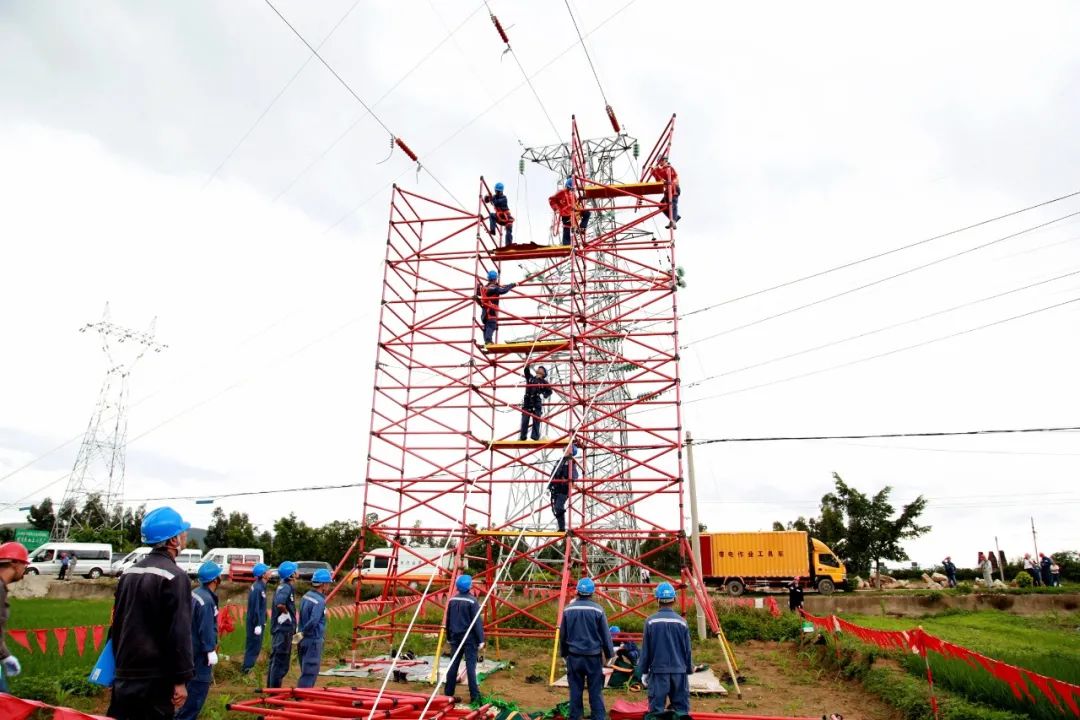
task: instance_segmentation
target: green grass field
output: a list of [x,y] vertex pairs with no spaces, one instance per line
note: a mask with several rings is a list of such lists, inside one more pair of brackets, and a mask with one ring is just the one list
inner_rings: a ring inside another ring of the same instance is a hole
[[[847,619],[856,624],[880,629],[905,630],[918,625],[930,634],[990,657],[1028,670],[1071,683],[1080,685],[1080,613],[1019,616],[997,611],[946,613],[917,620],[876,616],[853,616]],[[931,653],[930,660],[936,682],[971,699],[999,707],[1023,711],[1031,717],[1048,718],[1063,716],[1032,687],[1032,692],[1039,701],[1033,704],[1025,700],[1017,700],[1008,686],[996,680],[982,669],[976,669],[959,660],[948,660]],[[912,675],[922,676],[926,672],[921,659],[908,656],[903,659],[905,667]]]

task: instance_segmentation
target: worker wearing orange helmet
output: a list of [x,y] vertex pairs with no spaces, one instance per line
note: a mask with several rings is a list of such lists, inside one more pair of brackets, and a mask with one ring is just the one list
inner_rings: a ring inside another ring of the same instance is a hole
[[10,653],[4,640],[9,613],[9,603],[7,597],[7,586],[22,579],[29,563],[28,550],[19,542],[8,542],[0,545],[0,666],[4,670],[0,675],[0,692],[8,693],[7,678],[17,676],[22,670],[17,658]]
[[652,178],[665,184],[663,200],[665,207],[663,211],[669,220],[668,229],[675,229],[677,221],[681,218],[678,212],[678,206],[681,189],[678,174],[670,163],[667,156],[663,155],[658,160],[656,164],[651,170]]

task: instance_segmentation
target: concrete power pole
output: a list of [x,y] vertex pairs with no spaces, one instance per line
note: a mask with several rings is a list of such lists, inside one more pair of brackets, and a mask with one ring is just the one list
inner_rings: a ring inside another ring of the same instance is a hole
[[[692,529],[691,536],[691,545],[695,566],[700,574],[702,565],[700,537],[700,527],[698,513],[698,503],[693,456],[693,442],[691,434],[688,430],[686,436],[687,461],[690,509]],[[704,608],[697,602],[697,631],[699,639],[705,640],[707,636],[707,629]]]

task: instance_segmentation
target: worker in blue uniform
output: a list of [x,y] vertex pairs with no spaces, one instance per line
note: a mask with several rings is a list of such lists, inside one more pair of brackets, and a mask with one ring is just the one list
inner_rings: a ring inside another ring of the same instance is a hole
[[266,589],[265,576],[269,568],[263,563],[257,563],[253,568],[254,582],[249,591],[245,624],[246,634],[246,643],[242,671],[245,675],[252,670],[261,652],[264,628],[266,621]]
[[220,584],[221,568],[218,564],[208,561],[202,564],[198,571],[199,586],[191,594],[192,620],[191,631],[194,660],[194,676],[187,684],[187,699],[176,715],[176,720],[193,720],[198,717],[206,700],[212,682],[213,666],[217,664],[218,658],[216,650],[218,642],[217,617],[218,613],[218,599],[215,591]]
[[515,287],[517,283],[511,283],[502,287],[498,282],[499,274],[496,270],[489,270],[487,274],[487,284],[479,287],[478,292],[478,297],[481,307],[481,318],[483,326],[483,336],[485,345],[492,344],[498,327],[499,311],[499,299],[501,295],[505,294]]
[[576,585],[577,598],[564,608],[559,629],[560,653],[565,660],[570,693],[569,720],[583,720],[583,694],[587,684],[588,689],[591,720],[604,720],[606,712],[602,693],[605,680],[602,666],[615,655],[607,620],[603,608],[591,599],[596,589],[592,578],[581,578]]
[[576,444],[571,443],[566,449],[554,471],[551,480],[547,486],[551,497],[552,510],[557,522],[559,532],[566,532],[566,509],[571,481],[578,481],[578,474],[577,465],[573,458],[578,454]]
[[296,687],[305,688],[313,687],[320,670],[324,643],[326,621],[325,606],[326,602],[325,593],[332,581],[330,571],[323,568],[315,571],[312,577],[312,588],[301,599],[298,639],[298,656],[301,673]]
[[504,242],[507,247],[513,243],[512,236],[514,219],[509,210],[508,199],[504,192],[504,185],[501,181],[494,184],[494,194],[485,196],[484,201],[491,204],[494,209],[489,215],[490,234],[495,235],[497,226],[505,227]]
[[445,622],[446,636],[451,648],[452,658],[447,670],[445,694],[453,699],[460,665],[463,655],[466,665],[466,671],[471,703],[480,702],[480,693],[476,670],[478,651],[484,648],[485,639],[480,604],[477,598],[471,593],[472,579],[471,575],[460,575],[454,583],[458,593],[450,598],[447,603]]
[[689,713],[689,674],[692,668],[690,632],[687,621],[674,610],[676,591],[670,583],[662,582],[656,588],[654,594],[659,604],[659,610],[647,619],[644,626],[641,653],[635,674],[638,679],[645,678],[649,707],[649,716],[663,712],[668,702],[673,711],[684,714]]
[[519,441],[524,441],[530,434],[530,422],[531,424],[531,439],[535,441],[540,440],[540,429],[543,413],[543,399],[551,397],[553,390],[548,381],[546,367],[538,366],[534,375],[530,365],[526,363],[523,374],[526,384],[522,402],[521,425],[519,436]]
[[275,688],[280,687],[289,670],[292,641],[297,621],[294,590],[295,576],[298,568],[295,562],[287,561],[281,563],[278,569],[279,585],[274,595],[271,616],[271,649],[266,687]]
[[613,668],[607,684],[608,688],[622,688],[630,681],[635,672],[640,653],[638,646],[634,641],[627,639],[623,640],[618,637],[621,632],[620,627],[612,625],[610,630],[615,650],[614,657],[608,664]]

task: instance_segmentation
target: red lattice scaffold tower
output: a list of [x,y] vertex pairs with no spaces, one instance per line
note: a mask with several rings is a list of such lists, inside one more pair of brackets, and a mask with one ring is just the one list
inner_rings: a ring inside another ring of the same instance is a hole
[[[442,608],[456,574],[468,572],[484,605],[485,632],[491,637],[557,638],[557,616],[579,577],[591,576],[613,623],[651,613],[654,583],[667,579],[682,590],[683,606],[700,601],[714,631],[719,628],[693,560],[685,530],[675,228],[668,228],[667,199],[674,189],[652,178],[652,167],[671,151],[675,120],[673,116],[640,169],[636,165],[637,142],[625,135],[582,141],[574,121],[569,144],[527,151],[524,159],[549,168],[553,192],[571,178],[577,207],[571,218],[571,243],[563,244],[561,219],[553,218],[551,236],[504,244],[501,227],[489,228],[491,189],[482,177],[474,208],[466,210],[395,186],[386,249],[364,503],[364,536],[360,539],[355,640],[399,640],[407,632],[440,633]],[[519,439],[536,414],[522,410],[526,368],[545,366],[553,394],[543,402],[541,439]],[[560,459],[568,455],[576,470],[567,501],[566,533],[556,529],[548,487]],[[481,320],[481,287],[493,269],[501,286],[517,283],[499,298],[497,335],[485,345]],[[360,604],[361,586],[380,591],[379,599]]]

